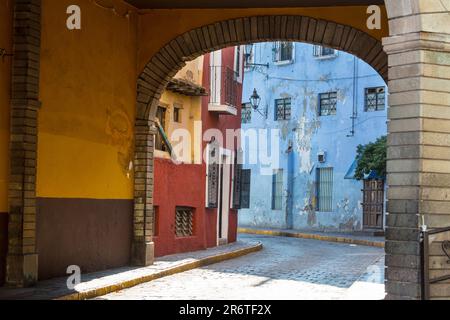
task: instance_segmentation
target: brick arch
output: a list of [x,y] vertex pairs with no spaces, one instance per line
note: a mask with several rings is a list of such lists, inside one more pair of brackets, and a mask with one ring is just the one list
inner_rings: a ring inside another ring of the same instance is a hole
[[155,131],[153,123],[160,97],[171,79],[185,66],[185,62],[212,51],[227,47],[249,43],[275,41],[293,41],[324,45],[353,54],[368,63],[386,80],[388,71],[387,56],[383,49],[381,42],[364,32],[348,26],[329,21],[310,18],[305,16],[278,15],[276,16],[258,16],[228,20],[197,28],[178,36],[163,47],[148,62],[138,79],[137,86],[137,101],[135,155],[135,197],[134,220],[134,237],[132,253],[134,263],[138,265],[147,265],[152,262],[153,248],[151,232],[152,228],[153,196],[153,146],[152,137]]
[[155,107],[161,95],[169,81],[178,71],[184,67],[185,63],[209,52],[227,47],[249,43],[272,41],[293,41],[324,45],[353,54],[373,67],[383,78],[387,81],[387,55],[383,50],[381,42],[364,32],[351,27],[324,20],[319,20],[303,16],[258,16],[246,18],[241,18],[219,22],[192,30],[181,35],[171,41],[152,57],[145,67],[138,80],[138,119],[152,119],[155,113]]

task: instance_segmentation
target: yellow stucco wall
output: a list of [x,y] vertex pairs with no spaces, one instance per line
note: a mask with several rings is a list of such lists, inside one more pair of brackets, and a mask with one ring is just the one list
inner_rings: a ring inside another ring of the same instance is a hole
[[[0,212],[8,212],[8,203],[7,198],[9,166],[9,125],[10,91],[11,57],[6,57],[2,60],[0,57]],[[8,53],[11,53],[12,47],[12,10],[13,0],[4,0],[0,2],[0,48],[6,49]]]
[[[195,121],[201,121],[201,112],[202,104],[201,97],[191,97],[166,90],[163,94],[160,100],[162,106],[166,108],[166,122],[165,120],[166,133],[170,141],[174,147],[181,142],[172,140],[172,135],[176,129],[185,129],[189,132],[191,139],[191,153],[189,157],[183,158],[177,160],[189,163],[193,163],[195,158],[194,150],[195,151],[194,139],[195,135],[194,129]],[[203,56],[187,63],[183,69],[179,71],[175,78],[187,80],[200,86],[202,85],[203,71]],[[180,122],[174,122],[174,108],[175,104],[182,107]],[[168,157],[168,155],[158,151],[154,152],[156,157]]]
[[387,16],[384,6],[382,12],[383,15],[382,30],[368,30],[366,24],[368,15],[366,14],[367,6],[345,6],[343,7],[294,8],[272,8],[250,9],[207,9],[199,10],[187,9],[169,10],[165,9],[151,10],[146,10],[141,13],[139,21],[139,60],[138,69],[142,70],[151,57],[162,47],[177,36],[193,29],[220,21],[242,17],[265,15],[301,15],[335,22],[353,27],[366,32],[376,38],[379,39],[389,34],[388,29]]
[[[119,5],[118,13],[97,6],[88,0],[42,0],[42,34],[40,96],[42,107],[39,113],[39,131],[37,193],[37,197],[108,199],[133,199],[133,177],[129,165],[133,158],[133,131],[136,100],[136,89],[137,15],[132,13],[129,18],[121,15],[132,8]],[[82,29],[71,31],[66,28],[66,8],[74,4],[79,5],[82,13]],[[121,0],[112,2],[122,4]]]
[[[96,5],[90,0],[42,0],[42,35],[40,93],[42,107],[39,113],[39,131],[37,197],[113,199],[133,199],[133,179],[130,164],[133,158],[133,127],[135,111],[136,81],[138,75],[154,53],[176,36],[194,28],[227,19],[248,16],[274,14],[297,14],[334,21],[365,30],[366,18],[365,7],[277,9],[215,10],[151,10],[139,12],[119,0],[97,1],[100,5],[114,6],[116,11]],[[66,28],[66,10],[69,5],[79,5],[82,12],[82,29],[71,31]],[[192,97],[188,101],[165,94],[161,101],[173,106],[176,99],[180,99],[184,107],[193,104]],[[376,39],[388,34],[387,25],[385,21],[382,30],[369,31]],[[193,114],[189,111],[189,118],[199,118],[200,114]],[[0,168],[6,166],[0,161]]]

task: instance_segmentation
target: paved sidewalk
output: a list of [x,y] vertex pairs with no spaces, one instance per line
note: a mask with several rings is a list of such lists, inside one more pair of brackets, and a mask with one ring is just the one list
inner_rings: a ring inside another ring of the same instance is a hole
[[325,241],[360,245],[384,248],[385,244],[385,240],[384,237],[367,236],[350,233],[326,232],[315,232],[307,230],[277,229],[273,229],[267,228],[267,229],[248,227],[242,227],[237,230],[241,233],[262,235],[277,236],[299,238]]
[[67,278],[60,278],[39,282],[37,286],[32,288],[18,289],[14,289],[4,288],[0,289],[0,300],[14,299],[29,300],[49,300],[53,299],[74,300],[81,300],[88,299],[103,295],[167,276],[204,266],[239,257],[262,249],[262,243],[254,241],[240,241],[231,244],[201,251],[172,255],[156,259],[156,262],[152,266],[140,268],[132,267],[125,267],[103,271],[82,275],[82,283],[76,286],[75,290],[71,290],[67,289],[66,282]]

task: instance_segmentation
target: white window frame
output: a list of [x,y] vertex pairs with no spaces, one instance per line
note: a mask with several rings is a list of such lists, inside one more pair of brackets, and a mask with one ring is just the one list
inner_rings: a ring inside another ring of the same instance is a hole
[[210,57],[210,80],[211,96],[210,100],[216,102],[220,105],[221,99],[221,88],[222,82],[221,77],[222,55],[222,50],[211,52]]
[[[234,56],[234,64],[233,68],[236,74],[237,74],[237,78],[236,81],[242,84],[243,82],[243,73],[244,69],[243,65],[244,61],[244,50],[245,50],[244,46],[237,46],[235,47]],[[241,69],[237,70],[236,69],[237,62],[238,60],[236,59],[239,59],[239,68]],[[238,52],[240,53],[238,57]],[[239,48],[240,50],[237,49]]]
[[[337,50],[333,48],[329,48],[333,50],[333,54],[324,55],[322,54],[324,47],[325,46],[319,45],[314,45],[313,48],[313,55],[315,59],[320,60],[333,59],[337,57],[338,55],[338,50]],[[316,55],[317,50],[320,50],[321,54],[320,55]]]
[[[253,67],[251,66],[247,66],[247,63],[252,64],[254,63],[255,59],[255,44],[252,44],[252,48],[250,56],[249,55],[248,60],[243,59],[245,65],[244,66],[244,72],[249,72],[253,70]],[[244,45],[244,49],[245,51],[245,46]],[[244,52],[244,53],[245,54],[247,52]]]
[[274,64],[278,66],[280,66],[292,64],[295,62],[295,47],[296,47],[294,42],[286,41],[278,41],[274,43],[271,45],[273,46],[277,43],[287,42],[292,43],[292,55],[290,60],[278,60],[274,61]]

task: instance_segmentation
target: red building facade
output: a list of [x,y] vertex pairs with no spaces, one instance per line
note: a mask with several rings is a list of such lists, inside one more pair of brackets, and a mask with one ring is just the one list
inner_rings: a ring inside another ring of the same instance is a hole
[[[202,70],[199,79],[205,93],[199,100],[200,113],[195,111],[196,105],[191,105],[189,121],[185,126],[191,129],[192,148],[199,147],[201,156],[196,155],[191,163],[185,162],[178,164],[167,157],[155,155],[154,174],[155,187],[154,194],[155,216],[154,232],[155,252],[156,257],[170,254],[200,250],[223,244],[235,242],[237,238],[237,210],[233,204],[233,193],[235,188],[237,169],[236,160],[239,138],[235,135],[232,143],[226,139],[228,130],[237,130],[241,128],[241,106],[243,77],[244,73],[242,51],[240,47],[230,47],[204,56],[200,62]],[[209,155],[214,148],[218,160],[216,165],[211,165]],[[158,118],[166,125],[168,116],[162,108]],[[167,136],[166,144],[172,144],[171,133],[165,132]],[[183,94],[182,89],[175,92]]]

